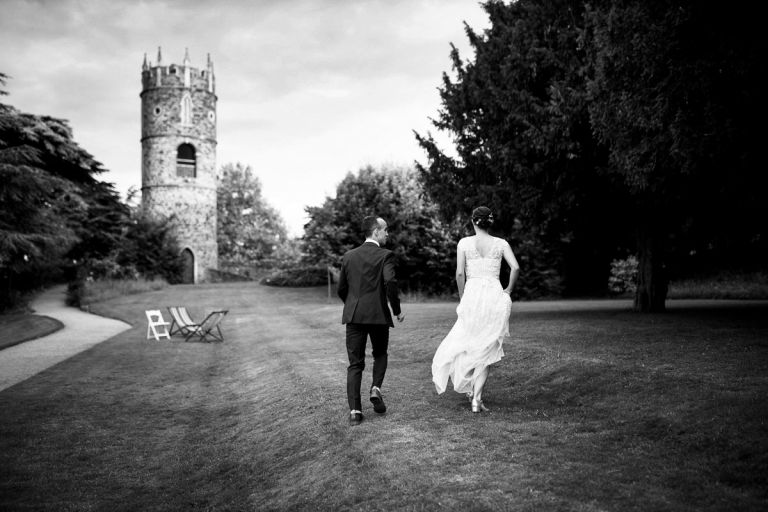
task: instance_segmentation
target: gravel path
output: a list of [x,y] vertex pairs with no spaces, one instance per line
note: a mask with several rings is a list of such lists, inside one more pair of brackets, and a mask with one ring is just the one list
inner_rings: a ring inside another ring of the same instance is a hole
[[64,324],[64,328],[50,335],[13,346],[0,351],[0,391],[5,389],[34,375],[131,327],[124,322],[87,313],[65,305],[66,287],[62,285],[50,289],[44,292],[33,301],[31,306],[35,313],[55,318]]

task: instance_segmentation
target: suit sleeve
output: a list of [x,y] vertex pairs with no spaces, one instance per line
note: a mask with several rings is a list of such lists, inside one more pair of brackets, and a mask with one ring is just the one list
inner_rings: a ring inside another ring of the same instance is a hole
[[348,293],[347,270],[347,262],[345,257],[342,262],[341,270],[339,274],[339,281],[337,289],[337,294],[342,301],[346,303],[346,298]]
[[401,312],[398,288],[395,274],[394,253],[389,252],[385,258],[383,266],[383,278],[386,289],[386,294],[393,312],[397,317]]

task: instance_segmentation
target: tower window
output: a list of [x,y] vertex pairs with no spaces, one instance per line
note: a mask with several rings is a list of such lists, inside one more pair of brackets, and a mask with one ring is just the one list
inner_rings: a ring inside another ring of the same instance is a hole
[[181,124],[186,125],[192,125],[192,102],[191,97],[188,92],[183,97],[181,101],[180,115],[181,119]]
[[185,177],[196,178],[196,152],[194,146],[188,143],[179,144],[177,151],[177,177]]

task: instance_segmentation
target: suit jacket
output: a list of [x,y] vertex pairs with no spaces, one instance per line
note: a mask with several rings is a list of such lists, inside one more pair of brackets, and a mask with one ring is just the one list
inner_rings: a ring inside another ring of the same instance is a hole
[[367,242],[362,245],[349,251],[343,256],[338,288],[338,295],[344,302],[342,323],[385,324],[394,327],[391,313],[387,303],[388,299],[394,314],[399,315],[401,311],[394,265],[394,253],[371,242]]

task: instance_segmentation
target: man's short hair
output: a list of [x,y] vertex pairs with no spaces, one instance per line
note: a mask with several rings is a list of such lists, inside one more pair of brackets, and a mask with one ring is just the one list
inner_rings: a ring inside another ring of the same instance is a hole
[[362,222],[362,226],[363,232],[366,237],[370,237],[377,228],[378,230],[379,226],[378,217],[374,216],[366,216]]

